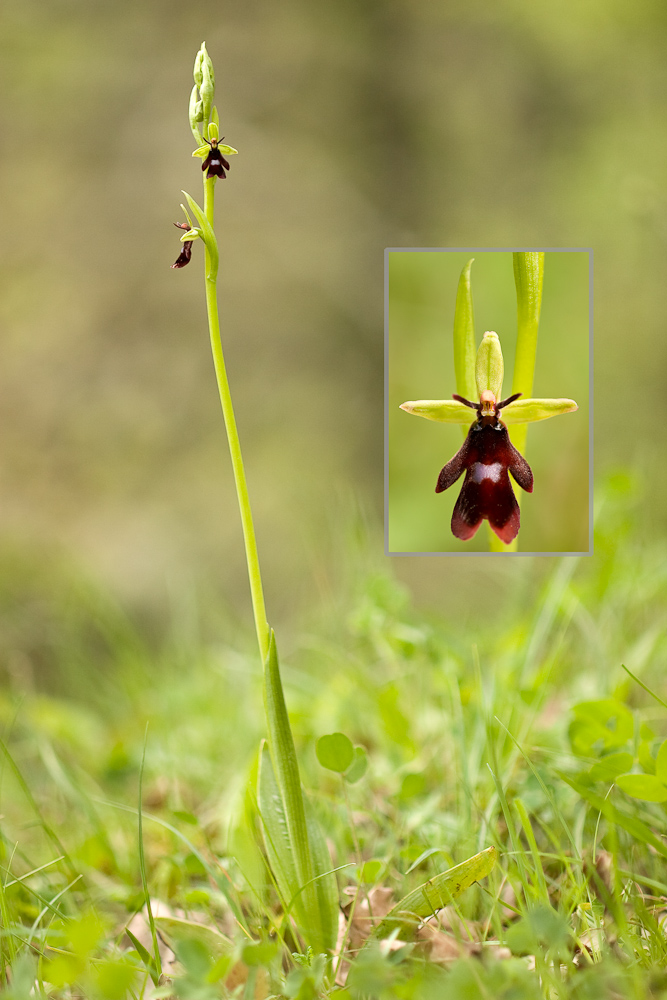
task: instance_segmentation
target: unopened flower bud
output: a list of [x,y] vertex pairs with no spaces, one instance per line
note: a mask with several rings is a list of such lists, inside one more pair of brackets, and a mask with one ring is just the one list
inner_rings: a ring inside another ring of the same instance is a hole
[[190,98],[189,109],[189,121],[192,133],[199,146],[202,142],[202,136],[197,124],[201,119],[201,102],[198,97],[198,87],[195,85],[192,90]]
[[201,50],[202,56],[201,68],[202,74],[202,80],[199,86],[200,97],[202,102],[203,119],[205,126],[210,121],[215,89],[215,80],[212,62],[206,50],[204,42],[202,45]]
[[201,49],[197,53],[194,66],[193,75],[195,84],[197,88],[201,87],[203,79],[203,72],[202,67],[204,56],[205,46],[203,42]]

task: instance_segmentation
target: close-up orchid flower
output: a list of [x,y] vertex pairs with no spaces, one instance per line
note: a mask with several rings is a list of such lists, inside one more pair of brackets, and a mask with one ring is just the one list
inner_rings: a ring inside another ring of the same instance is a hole
[[[436,421],[451,423],[469,423],[468,408],[477,409],[477,418],[471,425],[462,448],[441,470],[435,492],[440,493],[452,486],[465,471],[465,480],[452,516],[451,528],[454,535],[465,542],[473,537],[485,518],[502,543],[509,544],[516,538],[520,525],[520,511],[508,474],[528,493],[533,492],[533,475],[528,463],[510,440],[507,424],[528,423],[577,410],[577,404],[572,399],[522,399],[522,393],[516,393],[500,401],[504,371],[503,357],[499,338],[495,332],[486,332],[477,354],[475,372],[479,403],[472,402],[457,394],[451,400],[430,400],[408,401],[401,405],[401,410]],[[504,411],[502,421],[499,416],[500,409]]]
[[[389,555],[484,551],[475,538],[483,521],[488,521],[487,549],[494,553],[518,552],[524,502],[530,528],[522,552],[584,551],[588,497],[582,469],[588,438],[587,322],[586,297],[588,256],[581,253],[530,251],[479,251],[478,280],[485,322],[492,321],[502,333],[512,364],[511,383],[504,391],[505,363],[499,334],[487,328],[480,342],[475,336],[471,274],[474,257],[457,264],[448,250],[433,254],[399,249],[389,256],[388,367],[391,398],[388,426],[388,469],[387,548]],[[393,407],[438,424],[457,424],[465,428],[465,437],[458,449],[446,443],[447,452],[436,454],[437,436],[407,430]],[[540,350],[539,387],[562,389],[558,397],[533,394],[546,255],[550,262],[546,325]],[[450,395],[443,398],[404,398],[418,374],[428,386],[440,364]],[[564,433],[538,431],[527,455],[527,425],[578,411],[580,403],[585,407]],[[442,495],[461,480],[459,494],[453,507],[426,499],[429,490]],[[512,307],[506,283],[513,270],[516,295],[516,339],[511,335]],[[452,291],[456,290],[453,327],[443,327],[442,312]]]

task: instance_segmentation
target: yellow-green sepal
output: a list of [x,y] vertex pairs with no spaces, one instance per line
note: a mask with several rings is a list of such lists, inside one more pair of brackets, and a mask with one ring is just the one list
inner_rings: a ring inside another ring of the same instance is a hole
[[[197,149],[193,151],[192,156],[195,157],[205,158],[211,151],[211,146],[208,144],[197,147]],[[238,150],[226,144],[219,143],[217,149],[224,155],[233,155],[238,153]]]
[[475,368],[475,372],[478,394],[478,398],[482,397],[482,392],[491,392],[497,401],[501,396],[504,373],[504,363],[499,338],[495,332],[486,332],[478,349]]
[[437,422],[455,424],[470,424],[475,418],[475,412],[456,400],[418,400],[416,401],[408,401],[400,405],[401,409],[409,413]]
[[535,422],[577,410],[578,406],[574,400],[563,398],[556,399],[528,398],[517,400],[506,407],[500,412],[500,419],[508,425]]

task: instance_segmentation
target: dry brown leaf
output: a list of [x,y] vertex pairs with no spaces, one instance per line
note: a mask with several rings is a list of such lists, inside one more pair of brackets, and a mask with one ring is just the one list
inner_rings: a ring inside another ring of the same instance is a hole
[[423,947],[430,960],[437,963],[446,965],[460,958],[481,954],[481,944],[477,941],[464,940],[458,936],[439,927],[436,923],[428,922],[420,927],[416,933],[415,938]]
[[[344,908],[347,918],[352,913],[352,918],[349,930],[347,949],[357,951],[370,935],[374,927],[378,925],[382,918],[388,914],[394,904],[394,891],[388,887],[376,886],[367,893],[360,891],[357,897],[356,905],[352,911],[354,899]],[[352,889],[353,894],[357,895],[357,889]],[[345,894],[350,895],[349,891]]]
[[[227,989],[231,991],[237,987],[246,983],[248,978],[248,968],[243,962],[239,961],[234,965],[225,979],[224,984]],[[254,992],[254,1000],[265,1000],[269,994],[269,979],[267,970],[258,966]]]

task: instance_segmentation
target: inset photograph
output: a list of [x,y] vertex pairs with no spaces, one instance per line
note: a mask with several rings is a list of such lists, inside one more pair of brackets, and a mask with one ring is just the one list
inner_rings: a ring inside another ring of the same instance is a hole
[[390,248],[385,253],[385,539],[387,555],[491,554],[592,555],[592,414],[591,410],[592,308],[592,252],[587,249],[440,249]]

